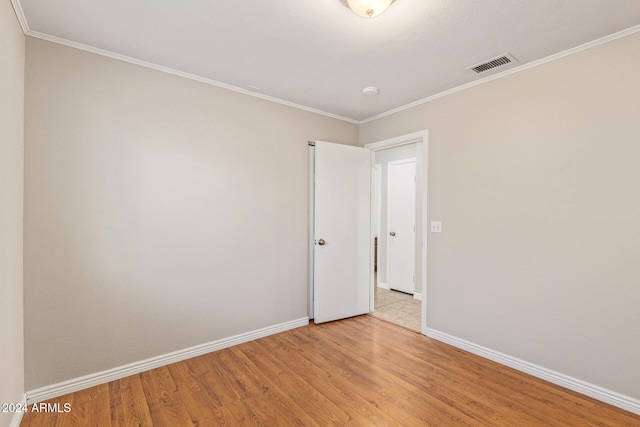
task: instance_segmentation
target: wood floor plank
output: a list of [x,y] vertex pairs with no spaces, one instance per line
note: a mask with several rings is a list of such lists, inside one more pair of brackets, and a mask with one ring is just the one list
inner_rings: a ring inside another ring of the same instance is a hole
[[640,426],[640,416],[598,401],[370,316],[362,316],[326,324],[306,326],[76,392],[47,402],[72,405],[72,412],[28,412],[23,416],[22,427],[68,426],[208,426],[474,426]]
[[199,381],[196,378],[198,374],[191,369],[190,363],[176,363],[168,366],[169,372],[178,386],[178,392],[194,425],[209,426],[221,426],[228,425],[228,418],[222,409],[220,403],[216,404],[215,399],[202,388]]
[[[147,389],[151,391],[146,394],[148,404],[150,399],[155,402],[155,407],[158,414],[158,420],[153,419],[153,425],[166,425],[175,426],[192,425],[191,420],[177,391],[177,387],[166,366],[146,372]],[[150,407],[150,413],[153,414]]]
[[260,399],[265,399],[273,409],[276,422],[280,424],[279,420],[283,418],[293,421],[292,425],[314,427],[323,427],[314,420],[309,420],[307,412],[299,406],[298,402],[287,393],[287,387],[281,387],[281,383],[260,369],[253,358],[248,357],[243,349],[252,347],[242,345],[229,349],[229,352],[234,356],[238,363],[248,375],[253,383],[259,385],[258,393],[254,396]]
[[103,426],[107,426],[111,425],[110,410],[110,396],[109,391],[108,384],[102,384],[100,387],[97,398],[95,399],[93,416],[90,421],[87,425]]
[[82,404],[83,408],[83,418],[82,425],[86,425],[107,426],[111,425],[110,416],[110,407],[109,384],[102,384],[97,386],[82,390],[73,394],[73,402],[72,409]]
[[120,396],[122,404],[123,417],[127,425],[133,425],[143,427],[151,427],[153,424],[145,396],[140,376],[134,375],[120,380]]
[[[346,425],[350,418],[348,414],[331,400],[327,398],[322,387],[318,387],[313,384],[315,376],[313,373],[308,377],[299,374],[291,368],[291,364],[292,360],[287,357],[282,357],[278,352],[273,350],[269,343],[265,341],[257,343],[263,349],[258,358],[258,366],[262,366],[266,369],[275,369],[278,374],[275,380],[291,396],[298,401],[304,401],[305,406],[305,410],[314,421],[319,423],[326,421],[325,425]],[[253,349],[258,346],[252,346]]]
[[[343,367],[345,360],[345,353],[334,347],[321,346],[313,347],[313,351],[306,352],[302,357],[306,358],[319,373],[319,383],[314,383],[317,387],[331,385],[334,389],[325,389],[326,396],[339,406],[348,408],[348,414],[358,422],[364,423],[368,420],[378,420],[399,425],[406,425],[411,422],[415,423],[420,420],[412,417],[406,411],[393,407],[385,397],[374,395],[371,390],[379,390],[381,385],[373,383],[361,383],[361,376],[376,376],[368,372],[355,375],[350,370]],[[429,413],[431,420],[442,423],[450,417],[441,418],[442,413],[432,404],[424,410]],[[302,340],[306,331],[297,331],[293,334],[281,336],[285,340],[292,336]],[[336,340],[332,332],[328,331],[325,339]],[[456,418],[457,425],[475,425],[462,422],[462,420]],[[304,369],[298,375],[306,375]],[[384,381],[381,377],[376,381]]]
[[122,397],[120,393],[120,381],[113,381],[108,384],[109,386],[110,408],[110,422],[112,427],[124,427],[124,413],[122,401]]
[[[267,378],[265,379],[278,388],[279,392],[295,404],[297,410],[302,411],[312,418],[311,425],[340,424],[346,422],[348,416],[336,406],[331,404],[318,390],[298,375],[291,375],[285,360],[279,358],[265,347],[251,345],[242,350],[249,359],[253,361],[257,370]],[[321,421],[328,421],[322,424]]]
[[307,353],[288,353],[289,341],[286,340],[272,350],[284,358],[290,356],[290,368],[293,374],[302,378],[322,394],[325,399],[336,409],[332,414],[340,417],[346,425],[353,423],[362,424],[368,420],[379,421],[385,418],[390,422],[395,421],[385,414],[373,403],[366,400],[361,393],[362,384],[352,378],[346,370],[336,364],[336,371],[332,372],[324,367],[329,364],[327,356],[314,350]]
[[[366,362],[368,358],[374,358],[379,362],[383,361],[382,354],[393,354],[393,359],[390,364],[385,364],[383,369],[378,363],[366,365],[372,371],[368,374],[385,380],[392,385],[402,384],[407,392],[402,398],[396,401],[397,405],[392,406],[389,398],[384,399],[386,412],[393,411],[405,415],[410,415],[413,420],[420,420],[426,424],[431,420],[439,424],[445,423],[450,424],[454,422],[458,425],[476,425],[475,421],[469,419],[462,413],[449,406],[447,402],[429,395],[420,410],[420,414],[412,413],[413,408],[405,408],[404,401],[408,396],[413,397],[418,388],[407,381],[406,374],[409,361],[406,357],[407,353],[398,345],[391,346],[390,345],[370,347],[368,351],[362,353],[353,362],[349,362],[352,370],[359,370]],[[347,329],[343,332],[328,331],[335,343],[340,347],[348,348],[344,343],[349,341],[354,336],[362,337],[365,331]],[[392,366],[402,366],[403,375],[394,375],[388,368]],[[414,333],[407,331],[398,331],[396,327],[391,327],[390,333],[409,334],[412,338]],[[353,360],[354,355],[358,355],[358,351],[352,351],[350,356]],[[389,389],[381,389],[385,396],[389,394]],[[367,375],[366,371],[360,375]],[[363,348],[359,345],[358,349]]]
[[[432,395],[424,395],[425,401],[423,405],[412,407],[405,406],[405,400],[413,397],[416,390],[408,385],[405,376],[397,376],[391,375],[388,369],[378,370],[378,363],[368,365],[372,370],[371,375],[385,380],[391,384],[402,383],[411,389],[408,393],[404,393],[398,399],[396,395],[389,394],[390,390],[385,384],[378,390],[382,396],[378,398],[378,402],[387,414],[392,414],[394,419],[399,419],[401,423],[412,422],[419,422],[423,425],[482,425],[476,420],[470,419],[446,401]],[[406,372],[406,362],[403,358],[403,352],[399,350],[398,346],[385,348],[378,346],[370,349],[370,353],[366,353],[356,363],[350,364],[350,369],[360,369],[359,364],[369,358],[373,358],[379,361],[381,352],[394,352],[394,358],[391,365],[402,366]],[[347,339],[346,335],[337,334],[333,331],[327,330],[334,342],[342,346],[342,341]],[[340,359],[328,359],[333,363],[340,363]],[[348,335],[355,335],[356,331],[347,330]],[[393,328],[393,332],[414,334],[407,331],[400,332]],[[350,354],[356,354],[359,350],[355,350]],[[361,375],[368,375],[364,371]],[[366,393],[366,389],[359,392]]]

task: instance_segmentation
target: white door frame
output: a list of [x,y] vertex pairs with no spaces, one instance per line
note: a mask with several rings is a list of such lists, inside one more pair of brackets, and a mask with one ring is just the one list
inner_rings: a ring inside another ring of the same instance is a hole
[[[417,132],[367,144],[363,147],[368,148],[372,151],[372,160],[374,159],[375,152],[382,150],[409,144],[416,143],[417,148],[416,161],[416,176],[418,188],[422,190],[422,218],[416,218],[416,225],[420,220],[422,231],[421,236],[415,236],[421,238],[421,247],[420,262],[415,264],[421,266],[421,274],[419,278],[422,290],[422,318],[421,333],[426,335],[427,323],[427,301],[428,297],[427,288],[427,234],[428,230],[427,217],[427,198],[428,156],[428,130],[426,129]],[[372,312],[374,308],[374,289],[373,258],[373,249],[371,255],[370,305]],[[373,248],[374,242],[374,233],[375,233],[372,220],[370,248]],[[374,173],[374,162],[372,161],[372,168],[371,175],[373,181]]]

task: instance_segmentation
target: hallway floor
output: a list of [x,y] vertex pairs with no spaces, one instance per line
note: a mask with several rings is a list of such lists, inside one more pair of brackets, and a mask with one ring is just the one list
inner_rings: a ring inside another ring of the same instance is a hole
[[370,313],[374,317],[399,325],[417,332],[421,332],[421,310],[422,302],[413,298],[413,296],[402,292],[375,287],[375,299],[374,312]]

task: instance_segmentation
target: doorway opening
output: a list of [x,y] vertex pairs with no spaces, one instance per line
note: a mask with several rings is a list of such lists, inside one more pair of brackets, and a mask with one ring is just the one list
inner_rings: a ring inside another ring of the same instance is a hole
[[426,253],[427,161],[428,133],[427,130],[366,145],[372,151],[372,225],[371,229],[372,263],[370,298],[371,315],[413,330],[424,333],[426,329]]

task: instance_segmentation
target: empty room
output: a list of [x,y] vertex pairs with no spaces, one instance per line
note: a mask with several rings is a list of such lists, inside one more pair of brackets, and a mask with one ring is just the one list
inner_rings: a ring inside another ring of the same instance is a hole
[[0,12],[0,426],[331,426],[504,426],[640,426],[640,3],[635,0],[498,1],[444,0],[196,0],[190,1],[2,0]]

